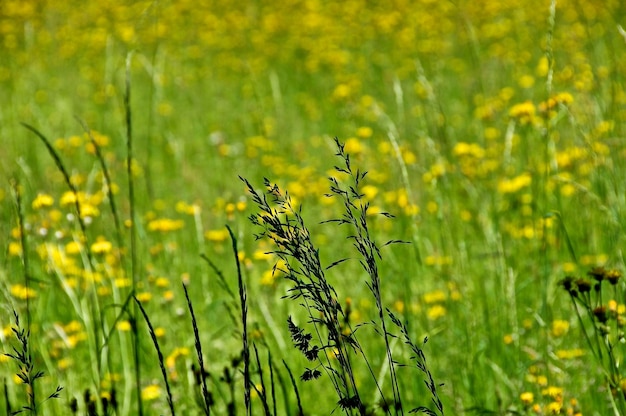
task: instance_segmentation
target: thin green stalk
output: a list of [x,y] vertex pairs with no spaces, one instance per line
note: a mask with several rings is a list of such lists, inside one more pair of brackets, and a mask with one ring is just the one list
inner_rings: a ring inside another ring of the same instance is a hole
[[286,360],[282,360],[283,363],[289,375],[296,397],[298,408],[298,415],[304,415],[304,411],[303,410],[301,401],[296,382],[292,373],[292,372],[289,367],[285,361]]
[[243,349],[242,349],[244,365],[244,401],[247,415],[251,415],[251,390],[250,367],[250,352],[248,340],[247,315],[248,310],[246,286],[243,280],[237,245],[237,240],[231,228],[227,225],[226,226],[229,233],[231,240],[237,268],[237,272],[239,291],[239,296],[241,304],[242,339]]
[[187,286],[183,283],[183,288],[188,307],[191,317],[195,343],[194,343],[197,355],[200,374],[201,387],[204,404],[204,411],[207,416],[211,415],[210,409],[211,401],[206,382],[206,378],[204,375],[205,368],[201,342],[200,341],[199,331],[195,314],[193,308],[193,306],[188,293]]
[[19,190],[20,185],[17,179],[12,180],[12,185],[16,205],[18,220],[18,225],[20,236],[20,242],[22,249],[22,257],[21,255],[24,282],[27,294],[26,299],[26,303],[27,323],[26,327],[29,332],[30,330],[31,318],[30,301],[30,297],[28,294],[30,287],[30,275],[29,256],[27,248],[27,242],[26,231],[24,225],[24,215],[20,189]]
[[169,381],[168,382],[167,372],[164,363],[164,358],[159,345],[154,329],[145,310],[138,299],[133,296],[135,303],[139,308],[149,329],[150,334],[154,345],[157,352],[159,364],[166,388],[168,405],[172,416],[175,416],[175,410],[172,397]]
[[[130,69],[132,53],[129,53],[126,58],[126,69],[124,101],[127,147],[127,157],[126,162],[128,185],[128,193],[130,216],[130,240],[131,262],[132,292],[136,293],[138,280],[137,261],[137,243],[136,226],[135,203],[134,184],[132,168],[133,158],[132,114],[131,111],[131,86]],[[135,387],[137,398],[137,411],[139,416],[143,416],[143,407],[141,399],[141,369],[139,353],[139,336],[137,326],[138,306],[134,303],[131,329],[135,368]]]
[[102,154],[100,147],[95,139],[91,130],[83,120],[77,118],[83,129],[88,136],[94,148],[96,156],[100,164],[104,176],[106,189],[110,208],[114,221],[117,242],[119,250],[117,251],[121,261],[123,242],[121,227],[121,223],[118,210],[116,206],[115,197],[112,188],[113,181],[112,183],[110,172]]

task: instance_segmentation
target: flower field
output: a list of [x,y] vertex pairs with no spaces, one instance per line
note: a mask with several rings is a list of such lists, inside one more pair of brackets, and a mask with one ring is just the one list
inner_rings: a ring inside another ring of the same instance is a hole
[[626,285],[623,274],[626,213],[626,4],[619,0],[473,1],[393,0],[389,2],[294,0],[276,1],[78,1],[2,0],[0,7],[0,327],[1,413],[107,415],[371,414],[496,415],[626,415]]

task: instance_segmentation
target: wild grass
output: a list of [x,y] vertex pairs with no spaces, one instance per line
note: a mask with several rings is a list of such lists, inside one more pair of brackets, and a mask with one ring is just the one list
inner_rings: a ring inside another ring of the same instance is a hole
[[8,357],[17,365],[18,369],[16,376],[24,384],[26,399],[26,403],[14,411],[9,402],[6,403],[7,415],[15,415],[26,412],[31,415],[35,415],[40,414],[43,406],[46,401],[52,399],[59,399],[63,387],[57,386],[54,392],[48,395],[44,400],[38,399],[37,394],[37,388],[38,380],[44,377],[44,371],[36,369],[32,348],[30,330],[27,330],[21,326],[18,314],[14,312],[15,325],[12,329],[18,342],[18,346],[13,346],[13,352],[4,354]]
[[[625,414],[622,335],[625,312],[623,269],[625,171],[624,8],[620,1],[435,2],[424,0],[375,5],[356,0],[321,5],[313,1],[222,3],[200,2],[39,3],[5,0],[0,15],[0,135],[0,249],[0,306],[3,313],[0,354],[1,406],[6,413],[35,410],[40,414],[406,414],[417,410],[429,414]],[[33,390],[16,374],[15,357],[31,362],[33,371],[23,373]],[[40,400],[56,390],[56,400]]]
[[[335,167],[337,175],[345,175],[351,183],[345,185],[332,175],[330,179],[330,192],[327,196],[341,198],[343,212],[340,218],[327,220],[326,223],[352,226],[347,239],[352,242],[360,256],[359,262],[371,280],[364,284],[369,288],[377,310],[377,320],[367,324],[374,326],[384,340],[391,392],[391,398],[386,397],[382,389],[382,380],[378,380],[356,333],[360,323],[356,327],[352,326],[339,301],[339,295],[327,276],[327,272],[345,262],[348,258],[337,259],[327,266],[323,266],[320,259],[320,250],[315,245],[299,209],[294,207],[288,192],[265,179],[266,194],[261,194],[245,179],[246,186],[259,210],[258,214],[251,215],[251,221],[263,230],[255,238],[271,240],[276,247],[276,251],[269,251],[279,259],[271,273],[281,273],[293,285],[288,290],[290,299],[300,302],[307,312],[307,323],[314,329],[310,332],[295,324],[291,316],[287,320],[289,331],[294,345],[314,366],[305,370],[300,377],[304,382],[318,379],[324,372],[328,376],[337,395],[339,407],[348,413],[353,410],[362,415],[367,414],[367,406],[360,393],[354,368],[355,360],[362,361],[372,377],[380,394],[381,406],[389,412],[393,407],[396,414],[403,414],[402,400],[396,376],[396,361],[394,360],[381,292],[381,283],[377,263],[381,257],[380,249],[370,234],[367,217],[369,207],[361,188],[367,172],[358,170],[354,171],[343,144],[336,139],[337,155],[342,163]],[[444,414],[436,390],[431,390],[438,401],[438,411]],[[417,407],[410,412],[421,411],[435,414],[426,407]],[[384,245],[400,242],[394,239]],[[409,334],[405,333],[406,340],[410,343]],[[382,216],[392,216],[383,212]]]

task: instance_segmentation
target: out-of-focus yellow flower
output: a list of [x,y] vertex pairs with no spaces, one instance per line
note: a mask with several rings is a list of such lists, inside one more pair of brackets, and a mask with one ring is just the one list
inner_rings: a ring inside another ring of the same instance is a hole
[[450,256],[432,255],[428,255],[425,259],[425,264],[429,266],[442,266],[452,264],[452,257]]
[[133,284],[132,283],[131,279],[127,278],[118,278],[114,280],[114,283],[117,288],[122,288],[129,287]]
[[544,375],[538,375],[535,380],[537,385],[542,386],[547,386],[548,381],[546,376]]
[[20,284],[16,284],[11,286],[10,291],[11,295],[16,298],[22,300],[33,299],[37,296],[37,292],[33,288],[29,287]]
[[539,104],[539,111],[544,112],[552,110],[560,104],[563,105],[567,105],[571,104],[574,100],[573,96],[567,92],[563,92],[557,94],[545,101]]
[[523,75],[518,79],[518,83],[520,87],[526,89],[530,88],[534,85],[535,81],[534,77],[530,75]]
[[558,401],[553,401],[555,402],[550,402],[546,407],[545,409],[547,414],[550,415],[557,415],[561,414],[561,412],[563,405],[562,403]]
[[349,97],[352,92],[352,91],[351,87],[347,84],[343,83],[345,84],[340,84],[336,86],[332,94],[332,98],[337,101],[342,100],[344,100]]
[[445,316],[447,312],[446,308],[442,305],[435,305],[427,309],[427,317],[431,320],[435,320]]
[[359,139],[352,137],[346,140],[344,149],[346,153],[353,154],[359,153],[363,152],[365,148],[364,146]]
[[75,241],[70,241],[72,242],[67,243],[65,247],[65,252],[70,255],[79,254],[82,248],[81,244]]
[[166,357],[165,362],[167,368],[171,370],[175,368],[177,358],[183,356],[188,356],[190,352],[188,348],[184,347],[178,347],[174,349],[170,355]]
[[568,332],[570,326],[568,321],[557,319],[552,322],[552,335],[555,337],[560,337],[564,335]]
[[444,291],[442,290],[437,290],[429,292],[428,292],[423,295],[424,302],[427,304],[431,304],[445,301],[447,297]]
[[148,228],[150,231],[167,232],[175,231],[183,228],[184,224],[184,220],[175,220],[167,218],[157,219],[153,220],[148,223]]
[[525,406],[528,406],[532,404],[534,400],[534,396],[533,393],[529,392],[524,392],[520,394],[520,399]]
[[277,277],[278,272],[274,272],[273,270],[267,270],[262,274],[261,279],[261,284],[266,286],[270,286],[274,285],[275,282]]
[[555,399],[559,399],[562,397],[563,389],[562,387],[553,386],[549,386],[543,389],[542,390],[542,395],[548,397]]
[[63,326],[63,330],[67,333],[77,332],[82,330],[83,326],[80,322],[76,320],[72,320],[67,324]]
[[13,241],[10,241],[8,249],[10,257],[11,256],[20,256],[22,253],[22,248],[21,243]]
[[60,205],[62,206],[66,206],[72,204],[74,204],[79,197],[80,199],[80,196],[75,193],[71,191],[66,191],[61,197],[60,201]]
[[141,302],[147,302],[151,300],[152,298],[152,294],[149,292],[141,292],[136,295],[137,300],[138,300]]
[[91,252],[95,254],[104,254],[109,253],[112,249],[112,243],[108,241],[103,237],[99,237],[97,241],[91,245]]
[[375,198],[375,197],[378,193],[378,188],[374,186],[370,185],[365,185],[360,189],[361,191],[364,195],[367,200],[371,200]]
[[524,173],[512,179],[504,179],[499,181],[498,186],[498,191],[503,194],[514,193],[528,186],[532,183],[532,176],[528,173]]
[[170,283],[168,279],[164,277],[158,277],[155,282],[155,285],[158,287],[163,288],[168,287]]
[[141,396],[142,400],[147,401],[151,401],[156,399],[160,397],[161,395],[161,390],[160,386],[156,385],[152,385],[146,386],[146,387],[142,389]]
[[475,143],[457,142],[453,149],[453,154],[457,156],[472,156],[476,158],[481,159],[485,156],[485,150],[479,145]]
[[228,239],[229,237],[229,233],[227,229],[218,229],[216,230],[210,230],[206,231],[204,235],[207,240],[213,242],[222,242]]
[[372,136],[373,132],[372,128],[371,127],[363,126],[365,127],[360,127],[357,129],[356,134],[359,138],[366,139]]
[[195,215],[199,213],[200,213],[200,206],[196,204],[188,204],[184,201],[180,201],[176,203],[176,208],[175,206],[176,211],[182,213],[190,215]]
[[123,321],[119,321],[116,326],[116,329],[123,332],[126,332],[131,330],[131,326],[130,322],[126,320],[121,320]]
[[32,203],[32,208],[34,209],[38,209],[52,206],[54,203],[54,198],[51,196],[47,194],[41,193],[39,193]]
[[65,370],[72,366],[73,362],[73,361],[71,358],[67,357],[65,358],[59,359],[57,362],[57,368],[60,370]]
[[516,104],[510,108],[509,113],[509,117],[519,120],[523,124],[527,124],[532,122],[535,116],[536,111],[535,106],[531,101],[527,101],[522,103]]
[[272,254],[266,250],[256,250],[253,254],[253,259],[258,260],[268,260],[272,258],[273,256],[273,254]]
[[563,360],[579,358],[585,355],[585,351],[582,349],[579,348],[575,349],[566,349],[568,350],[561,349],[556,351],[555,353],[558,358]]

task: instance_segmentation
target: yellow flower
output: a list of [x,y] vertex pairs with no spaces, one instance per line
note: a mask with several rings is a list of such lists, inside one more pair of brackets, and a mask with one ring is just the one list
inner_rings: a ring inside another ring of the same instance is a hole
[[561,414],[561,410],[563,405],[560,401],[555,401],[550,403],[546,406],[546,410],[548,415],[556,415]]
[[78,321],[77,320],[73,320],[66,324],[63,328],[66,333],[78,332],[82,330],[83,328],[82,324]]
[[204,235],[207,240],[214,242],[222,242],[229,238],[229,234],[227,229],[219,229],[217,230],[210,230],[206,231]]
[[276,281],[277,273],[274,273],[273,270],[267,270],[262,274],[261,279],[261,284],[266,286],[270,286],[274,285],[275,281]]
[[91,252],[95,254],[104,254],[109,253],[112,249],[112,243],[106,240],[102,237],[99,237],[97,241],[91,245]]
[[431,307],[427,310],[427,315],[430,320],[435,320],[442,317],[446,315],[447,312],[444,306],[440,305],[435,305]]
[[436,291],[429,292],[424,294],[423,297],[425,303],[430,304],[446,301],[446,295],[444,291],[440,290],[434,290]]
[[186,214],[190,215],[194,215],[200,213],[200,206],[195,204],[188,204],[184,201],[180,201],[176,204],[175,208],[177,212]]
[[533,121],[536,111],[534,104],[530,100],[522,103],[516,104],[509,110],[509,116],[512,118],[517,119],[523,124],[527,124]]
[[155,282],[155,284],[157,287],[164,288],[169,286],[169,281],[167,278],[163,277],[158,277]]
[[554,109],[557,105],[561,104],[563,105],[567,105],[571,104],[574,100],[573,96],[569,93],[565,92],[563,93],[559,93],[550,98],[546,101],[539,104],[539,111],[544,112]]
[[363,152],[364,148],[364,145],[357,138],[351,137],[346,140],[344,149],[346,153],[352,154],[359,153]]
[[503,194],[514,193],[528,186],[532,183],[532,176],[528,173],[524,173],[509,180],[505,179],[501,180],[498,184],[498,191]]
[[54,204],[54,200],[52,196],[43,193],[39,193],[32,203],[32,208],[34,209],[38,209],[51,206]]
[[21,243],[13,241],[9,243],[9,254],[12,256],[20,256],[22,253],[22,248]]
[[20,284],[15,284],[17,285],[12,285],[10,291],[12,296],[18,299],[24,300],[28,299],[32,299],[37,296],[37,292],[33,289],[29,287],[24,286]]
[[543,396],[547,396],[553,399],[557,400],[561,398],[563,392],[563,388],[554,386],[549,386],[542,390],[542,394]]
[[97,217],[99,214],[99,209],[95,206],[91,204],[87,203],[84,203],[80,205],[80,212],[81,218],[93,217]]
[[70,241],[72,242],[67,243],[65,247],[65,250],[66,254],[70,255],[79,254],[81,250],[81,244],[75,241]]
[[356,133],[358,137],[365,139],[371,137],[373,133],[373,131],[371,127],[363,126],[365,127],[360,127],[358,128]]
[[175,367],[177,358],[181,356],[188,356],[189,354],[189,349],[185,347],[177,347],[179,348],[175,348],[172,352],[165,360],[166,367],[172,371]]
[[552,335],[555,337],[560,337],[564,335],[568,332],[570,326],[568,321],[562,320],[557,319],[552,322]]
[[125,320],[121,321],[119,321],[116,326],[116,327],[119,331],[126,332],[131,330],[131,325],[129,321]]
[[518,79],[518,83],[522,88],[526,89],[530,88],[534,85],[535,81],[534,77],[530,75],[523,75]]
[[184,224],[183,220],[176,220],[165,218],[153,220],[148,223],[148,230],[153,231],[168,232],[178,230],[183,228]]
[[475,143],[458,142],[453,149],[453,154],[456,156],[469,156],[474,157],[480,159],[485,156],[485,150],[479,145]]
[[127,278],[116,278],[114,281],[115,286],[118,288],[130,287],[132,283],[131,279]]
[[66,206],[72,204],[74,204],[79,196],[75,193],[71,191],[67,191],[61,196],[60,203],[61,206]]
[[351,89],[349,85],[345,84],[340,84],[338,85],[337,85],[332,94],[333,99],[336,100],[342,100],[347,98],[351,93]]
[[364,195],[366,199],[371,200],[375,198],[375,197],[378,193],[378,188],[374,186],[370,185],[366,185],[361,188],[361,191]]
[[555,352],[556,356],[560,359],[566,360],[567,359],[572,359],[582,357],[585,353],[583,349],[577,348],[579,349],[562,350],[558,350]]
[[157,399],[161,394],[161,388],[157,385],[152,385],[146,386],[142,391],[141,396],[142,400],[147,401],[151,401]]
[[153,295],[149,292],[141,292],[136,295],[137,300],[138,300],[143,303],[143,302],[147,302],[151,300],[152,296]]
[[534,397],[533,393],[529,392],[525,392],[520,395],[520,398],[522,402],[525,406],[528,406],[533,403],[534,399]]

